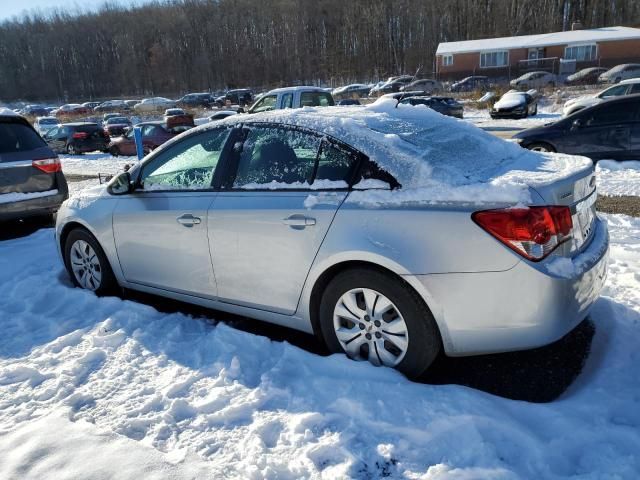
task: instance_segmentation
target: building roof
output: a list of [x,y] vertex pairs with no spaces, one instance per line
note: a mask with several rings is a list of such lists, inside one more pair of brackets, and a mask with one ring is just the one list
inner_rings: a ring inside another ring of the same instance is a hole
[[531,35],[485,39],[440,43],[437,50],[436,55],[453,54],[497,50],[508,50],[559,45],[635,39],[640,40],[640,29],[620,26],[602,28],[575,30],[570,31]]

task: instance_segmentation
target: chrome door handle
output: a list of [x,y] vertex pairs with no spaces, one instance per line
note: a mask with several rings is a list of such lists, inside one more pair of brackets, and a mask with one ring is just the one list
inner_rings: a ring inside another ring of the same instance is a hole
[[183,214],[183,215],[177,218],[177,222],[186,227],[193,227],[193,226],[201,223],[201,218],[199,217],[194,216],[191,214]]
[[312,226],[316,224],[316,219],[311,217],[307,217],[303,215],[295,214],[282,220],[283,224],[293,227],[301,227],[303,228],[307,226]]

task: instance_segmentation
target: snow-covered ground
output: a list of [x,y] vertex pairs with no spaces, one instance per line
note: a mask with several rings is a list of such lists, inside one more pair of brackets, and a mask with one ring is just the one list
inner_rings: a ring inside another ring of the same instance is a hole
[[600,195],[615,196],[640,196],[640,161],[628,161],[620,162],[609,160],[601,160],[596,166],[598,186],[598,191]]
[[137,162],[137,157],[115,157],[108,153],[95,152],[78,155],[60,155],[63,171],[67,175],[96,176],[99,174],[114,174],[123,171],[125,165]]
[[71,287],[56,255],[51,230],[41,230],[27,237],[0,242],[0,460],[0,479],[145,478],[352,478],[495,479],[528,478],[635,479],[640,475],[640,349],[640,219],[608,214],[612,241],[610,274],[605,289],[591,316],[596,329],[591,351],[581,375],[561,398],[545,405],[509,400],[466,387],[414,384],[392,370],[346,360],[343,356],[320,357],[289,345],[181,314],[162,314],[148,306],[114,298],[97,298],[91,293]]

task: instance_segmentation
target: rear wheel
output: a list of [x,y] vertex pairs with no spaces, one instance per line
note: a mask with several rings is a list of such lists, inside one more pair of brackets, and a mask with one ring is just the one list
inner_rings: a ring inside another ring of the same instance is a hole
[[555,153],[556,149],[552,146],[546,143],[542,142],[536,142],[538,143],[534,143],[527,146],[528,149],[533,151],[542,152]]
[[330,350],[335,353],[344,353],[354,360],[367,360],[375,365],[395,368],[410,377],[416,377],[423,373],[435,359],[441,349],[441,341],[438,329],[432,314],[417,293],[400,279],[374,269],[360,268],[339,273],[329,284],[322,297],[320,309],[320,323],[323,336]]
[[67,144],[66,149],[66,153],[72,155],[78,155],[81,153],[74,144]]
[[106,295],[114,292],[117,286],[115,277],[104,252],[95,238],[86,230],[78,228],[70,232],[65,242],[64,249],[64,257],[65,265],[74,284],[78,287],[93,291],[98,295]]

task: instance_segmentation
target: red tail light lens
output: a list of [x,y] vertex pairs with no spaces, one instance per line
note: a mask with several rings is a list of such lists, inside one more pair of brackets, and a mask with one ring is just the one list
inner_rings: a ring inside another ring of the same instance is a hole
[[543,207],[517,208],[480,211],[472,214],[473,221],[490,234],[515,251],[529,260],[538,261],[543,259],[562,243],[570,239],[573,226],[570,209],[564,206],[547,206]]
[[86,139],[88,136],[89,135],[85,132],[75,132],[77,133],[73,133],[72,138],[77,139]]
[[46,173],[52,173],[61,172],[62,170],[61,164],[58,158],[49,158],[51,159],[33,160],[32,162],[32,166]]

